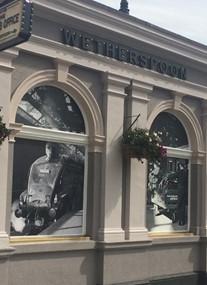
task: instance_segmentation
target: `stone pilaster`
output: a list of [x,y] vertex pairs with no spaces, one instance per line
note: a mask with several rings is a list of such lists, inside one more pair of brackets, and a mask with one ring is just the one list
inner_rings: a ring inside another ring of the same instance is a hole
[[[198,232],[201,236],[206,238],[207,236],[207,158],[205,154],[205,158],[203,160],[203,167],[200,166],[200,170],[198,173],[199,162],[199,160],[197,164],[195,158],[193,159],[194,163],[194,167],[197,171],[199,176],[197,180],[200,179],[198,182],[199,186],[197,189],[200,190],[199,193],[197,205],[198,209],[199,218],[198,225],[199,225]],[[203,103],[203,115],[202,113],[203,121],[203,133],[205,145],[205,151],[207,154],[207,100],[203,100],[202,105]]]
[[[8,272],[8,257],[14,253],[14,249],[9,244],[10,219],[11,213],[11,202],[10,198],[12,178],[10,174],[11,167],[12,167],[10,163],[12,154],[10,150],[9,140],[6,139],[2,145],[0,149],[0,191],[1,193],[0,206],[0,260],[2,265],[0,270],[3,282],[6,285],[8,284],[8,278],[9,270]],[[11,80],[13,68],[12,65],[12,60],[18,56],[18,49],[10,49],[0,53],[0,87],[1,85],[0,94],[0,105],[2,109],[1,115],[3,115],[3,120],[6,124],[7,128],[9,128],[10,99],[11,97]]]
[[[9,162],[8,151],[9,147],[8,140],[6,140],[1,147],[0,152],[0,189],[1,193],[0,206],[0,248],[7,248],[9,245],[9,234],[7,230],[7,223],[8,217],[6,216],[8,206],[7,202],[7,197],[9,182],[12,178],[8,174],[9,166],[8,168]],[[8,128],[9,121],[9,117],[11,92],[11,78],[13,69],[12,64],[12,60],[18,55],[18,51],[15,49],[10,49],[0,53],[0,84],[1,88],[0,93],[0,105],[2,108],[3,121],[5,122]]]
[[122,156],[120,146],[120,141],[123,131],[124,104],[124,100],[126,96],[125,91],[125,87],[129,86],[130,80],[123,77],[107,73],[105,73],[103,77],[104,91],[104,117],[106,141],[103,156],[102,188],[101,199],[101,214],[100,219],[101,223],[98,236],[99,240],[112,242],[114,241],[118,242],[125,240],[124,232],[122,228]]
[[[135,159],[126,159],[126,173],[125,212],[125,236],[127,240],[131,240],[136,241],[148,239],[148,232],[146,228],[146,192],[147,184],[147,165],[146,160],[142,163]],[[136,115],[141,115],[136,123],[138,127],[146,127],[147,121],[147,112],[148,94],[152,92],[153,86],[140,82],[136,81],[132,81],[129,89],[128,87],[127,117],[129,120],[128,124],[131,124],[135,118]]]

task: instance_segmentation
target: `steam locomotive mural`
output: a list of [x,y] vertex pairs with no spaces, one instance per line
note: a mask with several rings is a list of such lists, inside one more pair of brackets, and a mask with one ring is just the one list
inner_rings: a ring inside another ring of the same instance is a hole
[[[11,235],[21,235],[58,234],[74,234],[80,228],[79,233],[81,233],[82,223],[83,200],[85,153],[85,147],[71,143],[57,143],[52,140],[48,142],[40,140],[36,137],[28,139],[20,136],[16,140],[14,148],[13,186],[12,195]],[[20,102],[16,116],[16,122],[32,128],[31,134],[33,130],[41,128],[51,132],[58,138],[63,135],[65,141],[65,131],[69,137],[71,133],[81,134],[85,134],[85,124],[80,110],[76,103],[71,96],[64,91],[53,86],[38,86],[28,91],[24,96]],[[53,231],[49,231],[52,227]]]
[[[23,225],[19,233],[23,235],[35,235],[40,233],[55,222],[68,213],[75,213],[83,210],[83,197],[84,175],[84,153],[78,150],[78,147],[54,143],[47,142],[45,147],[46,151],[46,155],[44,155],[34,161],[29,169],[27,178],[25,177],[26,189],[20,193],[19,189],[13,192],[14,199],[13,204],[15,208],[13,211],[13,217],[11,225],[13,234],[17,231],[16,224],[18,224],[22,221]],[[17,140],[17,147],[21,147],[22,139]],[[22,183],[16,179],[15,183]],[[31,145],[32,141],[27,143],[27,145]],[[23,170],[20,165],[21,172]]]

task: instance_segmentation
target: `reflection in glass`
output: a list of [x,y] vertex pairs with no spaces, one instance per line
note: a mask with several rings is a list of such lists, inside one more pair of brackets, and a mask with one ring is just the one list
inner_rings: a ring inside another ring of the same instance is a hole
[[160,137],[164,146],[176,148],[188,149],[188,140],[186,132],[183,126],[179,120],[173,115],[171,113],[163,112],[162,111],[155,119],[152,125],[150,130],[157,133]]
[[159,164],[152,164],[152,163],[148,165],[148,176],[147,199],[147,227],[149,231],[167,232],[172,231],[182,231],[188,229],[188,160],[179,158],[174,158],[168,157],[167,160]]
[[25,125],[65,131],[81,133],[85,133],[85,126],[83,118],[80,110],[78,106],[72,98],[67,93],[60,89],[52,86],[40,86],[32,89],[25,94],[20,103],[17,111],[16,120],[17,123],[20,123]]

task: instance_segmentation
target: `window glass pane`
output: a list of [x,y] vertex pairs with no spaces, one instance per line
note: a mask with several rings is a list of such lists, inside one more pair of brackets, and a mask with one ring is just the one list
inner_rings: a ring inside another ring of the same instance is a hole
[[16,117],[16,122],[20,123],[25,125],[65,131],[81,133],[85,133],[85,126],[83,118],[79,108],[73,99],[67,93],[60,89],[52,86],[40,86],[32,89],[25,94],[19,105]]
[[165,146],[169,147],[187,149],[188,147],[188,140],[186,132],[183,126],[179,120],[173,115],[169,113],[165,112],[161,112],[156,118],[153,123],[151,127],[151,131],[153,131],[159,134],[159,135],[162,140],[162,144]]
[[148,176],[147,199],[147,227],[149,231],[163,232],[180,231],[186,231],[188,228],[188,160],[179,158],[174,158],[168,157],[164,162],[158,165],[156,164],[148,164]]
[[76,145],[55,143],[24,139],[17,139],[14,148],[14,159],[13,178],[12,201],[11,226],[11,236],[34,235],[81,235],[83,230],[82,218],[83,214],[83,199],[84,177],[85,153],[85,147]]

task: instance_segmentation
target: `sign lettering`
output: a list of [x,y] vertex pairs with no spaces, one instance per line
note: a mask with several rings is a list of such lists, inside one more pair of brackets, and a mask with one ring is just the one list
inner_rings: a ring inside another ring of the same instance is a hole
[[31,33],[31,28],[32,8],[32,4],[25,0],[13,0],[7,1],[3,5],[0,5],[0,51],[25,41],[30,37]]
[[86,51],[88,51],[108,57],[114,59],[144,68],[155,71],[162,74],[165,74],[172,77],[178,78],[182,80],[187,80],[187,75],[186,68],[177,64],[173,63],[161,58],[146,54],[144,52],[129,48],[107,40],[99,38],[98,37],[67,29],[62,29],[63,43],[67,45],[76,47]]

